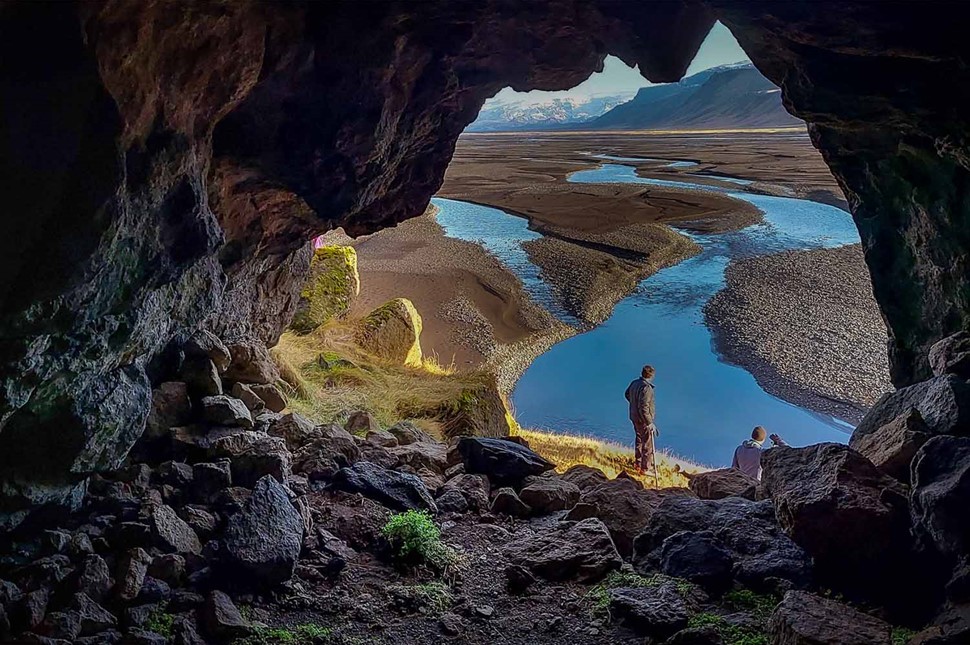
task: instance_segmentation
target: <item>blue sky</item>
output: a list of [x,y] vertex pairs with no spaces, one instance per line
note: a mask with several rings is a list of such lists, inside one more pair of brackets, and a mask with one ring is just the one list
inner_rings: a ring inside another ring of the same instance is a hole
[[[637,89],[651,84],[641,76],[636,68],[630,68],[617,58],[611,56],[606,58],[604,71],[593,75],[581,84],[571,90],[552,92],[537,91],[518,93],[508,88],[502,90],[489,102],[521,101],[540,102],[555,98],[585,98],[618,94],[633,95]],[[699,50],[697,55],[687,71],[688,75],[716,66],[749,60],[747,56],[737,43],[730,31],[720,23],[716,23]]]

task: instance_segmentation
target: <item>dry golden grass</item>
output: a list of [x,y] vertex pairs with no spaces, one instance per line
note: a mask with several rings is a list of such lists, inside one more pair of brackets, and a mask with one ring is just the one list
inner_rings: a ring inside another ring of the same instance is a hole
[[709,470],[709,468],[678,458],[661,451],[657,452],[657,479],[652,473],[645,475],[638,474],[634,466],[634,451],[630,448],[616,443],[588,437],[527,429],[517,429],[514,433],[527,440],[534,451],[557,465],[559,473],[575,465],[584,465],[599,469],[612,479],[622,472],[640,481],[647,487],[686,487],[688,482],[684,473],[692,474]]
[[435,437],[447,437],[450,422],[462,416],[463,409],[476,403],[475,393],[494,382],[494,377],[484,372],[459,372],[451,366],[443,365],[434,357],[425,357],[421,366],[411,367],[385,361],[367,353],[354,342],[354,320],[339,319],[329,321],[310,334],[302,335],[286,332],[271,353],[287,386],[290,409],[320,423],[339,421],[349,412],[360,409],[370,411],[384,427],[409,418]]

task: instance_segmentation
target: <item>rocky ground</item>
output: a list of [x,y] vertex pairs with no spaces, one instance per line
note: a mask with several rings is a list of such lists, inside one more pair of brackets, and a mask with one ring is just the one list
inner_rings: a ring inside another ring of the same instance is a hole
[[[921,626],[937,598],[923,580],[942,571],[921,558],[928,548],[951,553],[960,529],[938,521],[960,494],[959,485],[923,453],[970,454],[960,430],[969,390],[965,379],[969,341],[955,342],[936,356],[940,377],[898,392],[875,408],[859,431],[869,440],[860,453],[839,444],[773,449],[765,454],[762,485],[733,469],[692,475],[689,488],[644,489],[639,482],[580,466],[561,473],[516,438],[458,437],[446,446],[405,421],[383,430],[364,410],[351,416],[345,427],[315,424],[286,411],[265,350],[232,351],[204,332],[183,347],[179,378],[156,386],[148,429],[121,470],[92,478],[84,498],[71,515],[35,515],[3,538],[0,561],[0,640],[13,643],[263,644],[268,643],[643,643],[689,644],[832,643],[887,645],[906,642],[913,632],[890,626],[886,618]],[[913,643],[960,643],[970,630],[957,601],[965,594],[959,568],[947,589],[951,604]],[[877,469],[870,457],[883,465],[913,456],[912,487]],[[854,607],[828,597],[829,591],[861,602]]]
[[718,351],[728,360],[752,372],[765,390],[787,401],[856,423],[881,394],[890,390],[885,325],[871,291],[870,277],[859,245],[834,249],[788,252],[733,262],[726,271],[727,286],[710,301],[705,311],[707,323],[714,333]]

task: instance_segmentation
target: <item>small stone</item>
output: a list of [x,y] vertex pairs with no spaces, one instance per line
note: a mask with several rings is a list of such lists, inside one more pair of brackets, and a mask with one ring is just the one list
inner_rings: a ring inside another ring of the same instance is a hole
[[187,386],[189,393],[196,397],[218,396],[223,394],[223,387],[219,372],[212,360],[204,357],[191,357],[184,361],[180,372],[181,378]]
[[275,385],[269,384],[254,384],[249,386],[254,393],[262,400],[266,408],[273,412],[278,413],[283,411],[287,405],[287,400],[280,390]]
[[193,479],[193,467],[183,462],[171,461],[165,461],[157,468],[158,480],[162,483],[170,485],[179,488],[185,487],[191,484]]
[[530,507],[535,515],[542,515],[561,510],[570,510],[580,499],[580,489],[576,485],[557,477],[535,477],[525,487],[520,490],[519,495],[520,500]]
[[218,529],[218,520],[215,515],[202,508],[195,506],[187,505],[182,508],[180,512],[181,516],[186,522],[196,533],[203,540],[211,536]]
[[213,333],[204,329],[200,329],[184,344],[183,351],[187,357],[202,357],[210,359],[221,373],[228,369],[232,359],[230,351],[222,341]]
[[489,605],[483,605],[481,606],[476,606],[474,611],[478,615],[485,618],[490,618],[494,613],[494,608]]
[[117,619],[103,607],[83,593],[77,593],[73,597],[69,606],[78,616],[80,623],[80,634],[85,636],[95,634],[112,628],[117,625]]
[[531,508],[521,500],[512,488],[506,487],[498,490],[492,502],[491,507],[491,512],[521,518],[528,517],[531,513]]
[[468,511],[468,504],[464,496],[458,490],[447,490],[435,500],[440,513],[464,513]]
[[820,643],[839,645],[890,645],[892,627],[883,621],[838,602],[800,591],[789,591],[771,615],[768,628],[770,642],[788,645],[813,645]]
[[86,556],[80,567],[80,574],[78,582],[78,590],[84,593],[95,601],[100,601],[108,592],[114,584],[107,564],[101,556],[96,554]]
[[359,410],[352,413],[345,424],[344,429],[351,434],[364,436],[370,433],[375,433],[381,431],[380,424],[372,414],[366,411]]
[[79,636],[81,628],[80,616],[76,612],[70,611],[63,612],[52,612],[48,614],[37,630],[41,633],[51,638],[69,641],[73,641]]
[[243,402],[238,399],[223,395],[207,396],[202,399],[203,414],[206,421],[213,424],[228,426],[237,426],[250,429],[254,426],[252,417],[250,412]]
[[173,381],[162,383],[152,391],[152,406],[146,424],[145,435],[149,437],[158,437],[165,436],[171,427],[182,426],[190,421],[192,413],[192,407],[189,397],[187,384],[180,381]]
[[233,385],[231,391],[231,395],[236,398],[242,401],[251,412],[257,412],[265,407],[265,403],[248,385],[238,382]]
[[176,585],[180,583],[185,574],[186,568],[186,560],[182,555],[169,553],[161,555],[154,558],[148,569],[148,575],[163,581],[171,585]]
[[218,640],[231,640],[245,637],[252,631],[249,623],[243,618],[238,609],[229,597],[221,591],[212,591],[208,596],[202,610],[201,622],[206,635]]
[[368,431],[365,436],[365,440],[369,443],[386,448],[391,448],[398,445],[398,439],[392,434],[385,430],[377,430],[375,431]]
[[397,439],[399,445],[406,445],[417,442],[433,442],[435,439],[420,429],[413,423],[409,421],[401,421],[388,428],[388,432]]
[[151,556],[144,550],[140,548],[133,548],[122,555],[118,562],[116,596],[123,602],[129,602],[135,599],[139,594],[147,572],[147,568],[151,561]]
[[267,384],[276,382],[280,375],[265,345],[258,341],[244,341],[228,345],[232,360],[224,375],[225,379],[229,381],[236,381],[251,384]]
[[456,636],[464,631],[464,622],[461,617],[456,614],[448,612],[441,615],[438,621],[442,632],[447,635],[452,636]]
[[180,518],[172,508],[166,505],[162,505],[154,510],[151,516],[151,526],[155,541],[161,548],[171,552],[198,555],[201,551],[202,546],[198,537],[190,526]]
[[613,589],[609,591],[611,614],[639,634],[659,638],[666,638],[687,626],[689,615],[688,607],[673,583],[664,583],[657,587],[625,588]]
[[230,463],[225,460],[213,463],[198,463],[193,466],[193,483],[192,490],[194,499],[204,502],[208,502],[221,490],[232,484]]

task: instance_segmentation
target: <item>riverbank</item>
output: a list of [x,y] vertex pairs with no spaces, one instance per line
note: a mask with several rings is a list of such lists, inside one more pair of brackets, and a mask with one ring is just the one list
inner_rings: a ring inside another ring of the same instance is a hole
[[714,336],[717,350],[725,359],[750,371],[768,393],[793,403],[855,424],[882,393],[890,389],[885,327],[871,291],[871,283],[859,244],[833,249],[787,252],[732,262],[726,272],[727,285],[705,307],[705,319]]
[[509,388],[532,360],[555,342],[574,332],[532,301],[517,277],[497,259],[477,244],[448,237],[436,220],[436,208],[432,205],[424,215],[373,235],[353,240],[339,233],[327,234],[327,243],[352,245],[357,250],[361,289],[351,311],[351,316],[361,316],[393,298],[404,297],[413,302],[423,318],[422,348],[444,367],[470,371],[489,364],[502,386]]

